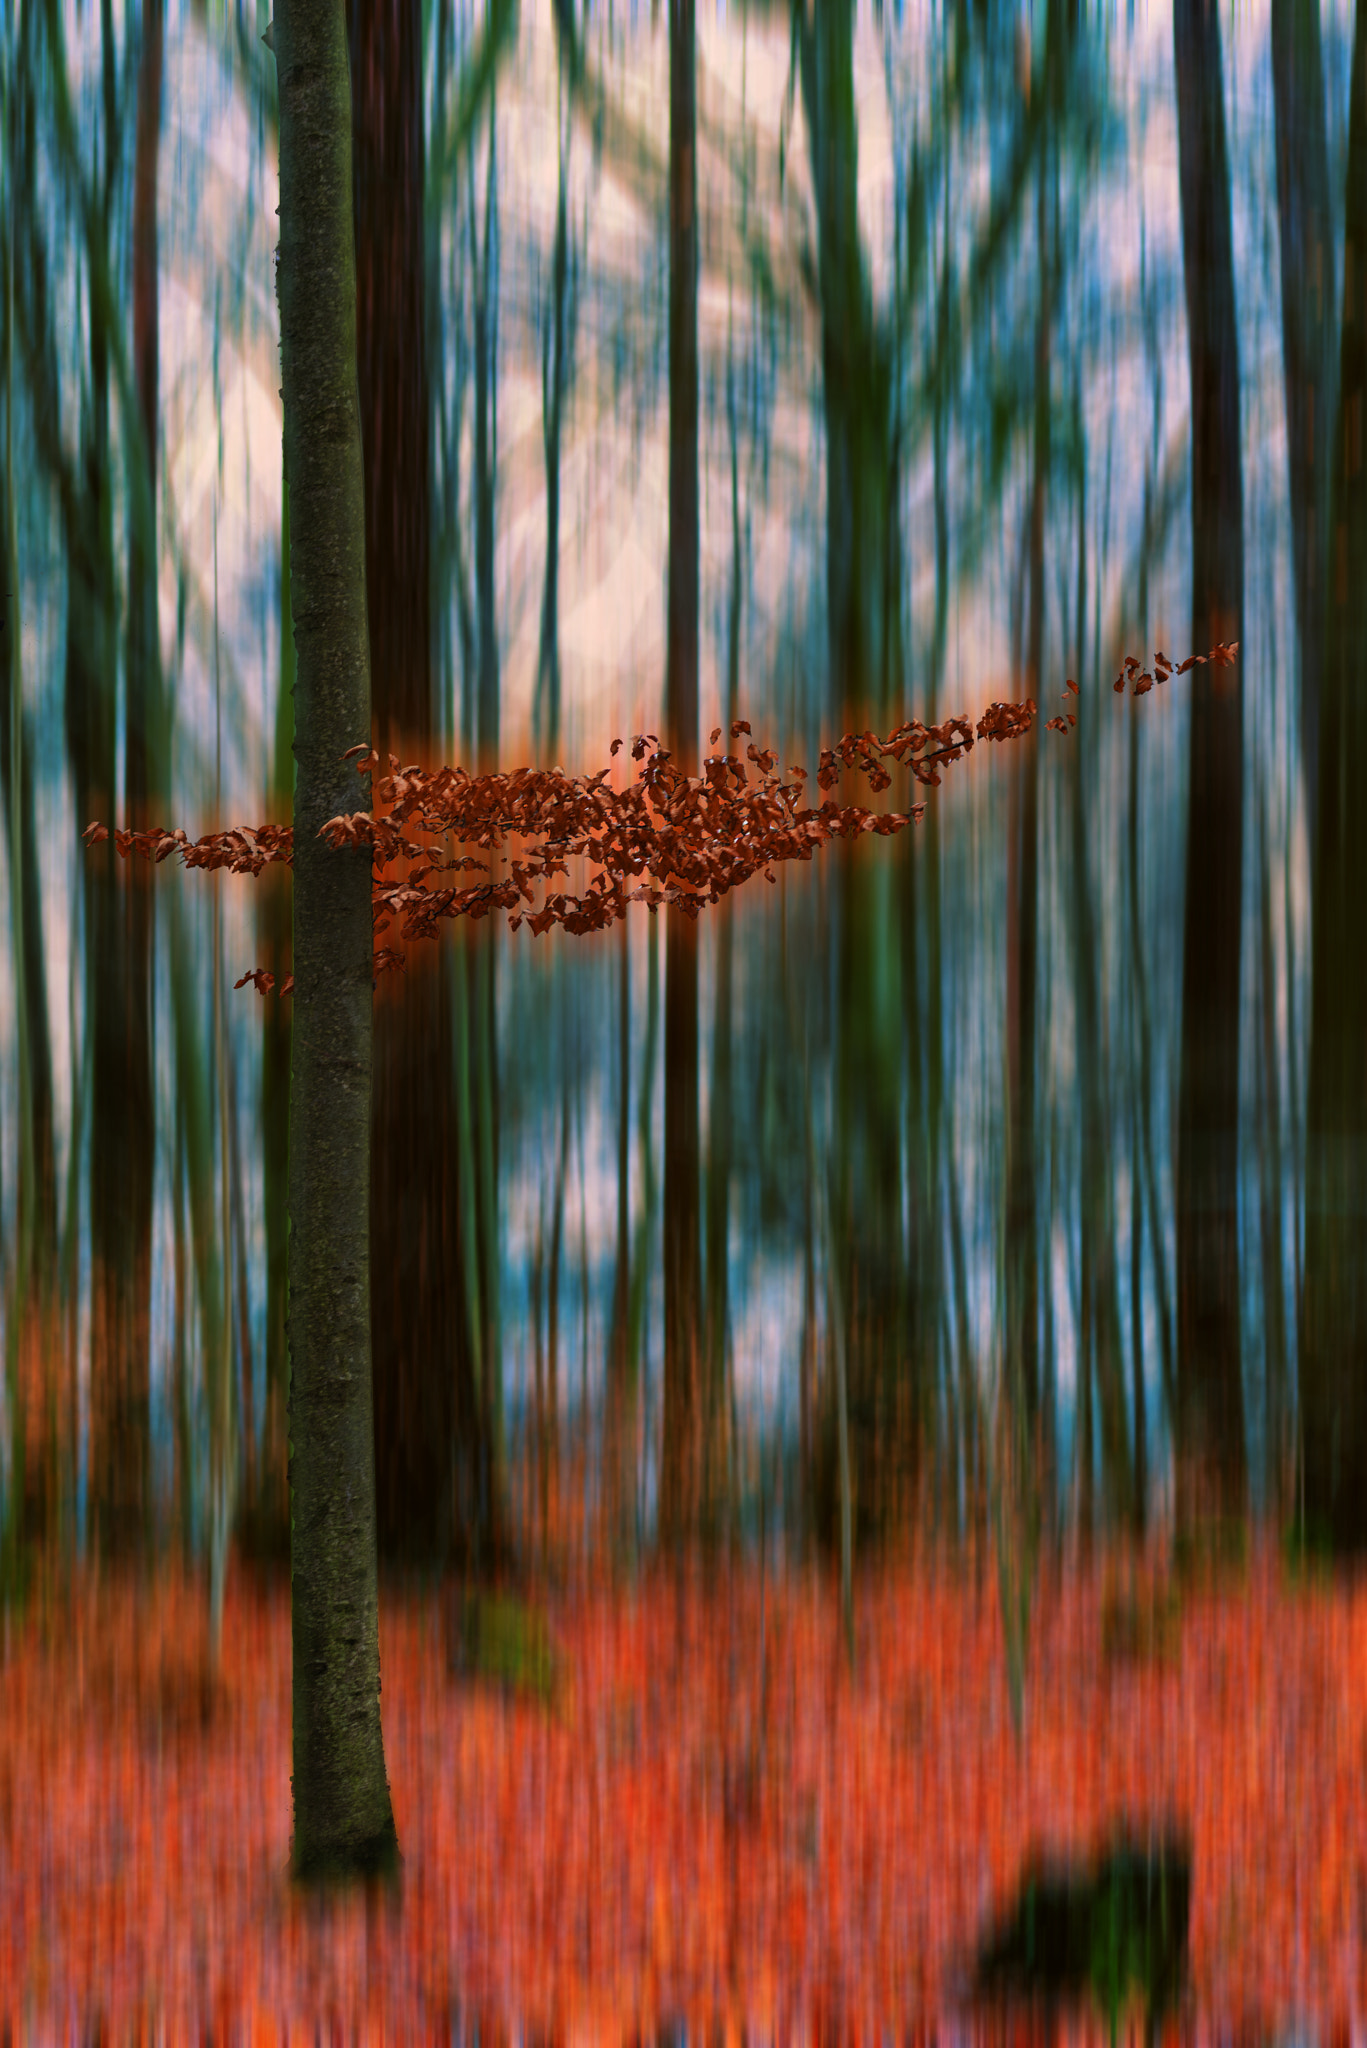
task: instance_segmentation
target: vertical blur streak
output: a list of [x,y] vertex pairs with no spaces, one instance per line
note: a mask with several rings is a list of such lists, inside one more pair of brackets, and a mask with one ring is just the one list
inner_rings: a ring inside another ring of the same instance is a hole
[[[1178,1523],[1190,1532],[1200,1520],[1236,1517],[1244,1505],[1246,1450],[1241,1372],[1238,1183],[1243,730],[1242,685],[1238,670],[1211,668],[1192,673],[1177,1175],[1178,1410],[1174,1416]],[[1180,191],[1191,389],[1192,648],[1242,639],[1243,534],[1239,372],[1233,248],[1219,20],[1214,0],[1174,0]]]
[[[707,1393],[704,1387],[699,1109],[698,927],[682,910],[669,909],[666,917],[664,1175],[664,1379],[658,1534],[663,1546],[680,1548],[696,1537],[701,1514],[711,1511],[712,1466]],[[699,524],[695,25],[693,0],[670,0],[669,341],[669,514],[665,713],[666,742],[677,763],[690,774],[697,764],[699,713],[698,680]]]
[[[869,860],[867,846],[833,848],[838,995],[831,1145],[830,1254],[841,1266],[829,1277],[846,1326],[833,1334],[845,1362],[854,1539],[860,1545],[887,1535],[910,1520],[919,1475],[928,1361],[909,1350],[902,1182],[903,997],[885,863]],[[855,10],[851,0],[835,0],[815,11],[795,10],[794,31],[816,206],[826,469],[826,584],[829,707],[836,732],[889,719],[901,692],[901,571],[897,513],[899,482],[893,333],[876,312],[860,237],[858,206],[858,128],[854,81]],[[817,1514],[829,1540],[835,1527],[844,1417],[836,1412],[824,1426],[817,1447]]]
[[1307,1539],[1348,1557],[1367,1551],[1367,1264],[1362,1253],[1367,1211],[1367,961],[1362,942],[1361,898],[1367,863],[1367,813],[1362,794],[1367,773],[1367,464],[1364,460],[1364,407],[1367,403],[1367,6],[1358,1],[1351,79],[1337,428],[1333,447],[1330,573],[1319,758],[1313,912],[1311,1050],[1306,1146],[1305,1270],[1301,1328],[1302,1530]]
[[1276,141],[1284,385],[1287,426],[1297,630],[1299,639],[1303,766],[1313,823],[1325,618],[1325,566],[1331,443],[1335,414],[1335,369],[1333,349],[1334,263],[1319,0],[1271,0],[1271,45]]

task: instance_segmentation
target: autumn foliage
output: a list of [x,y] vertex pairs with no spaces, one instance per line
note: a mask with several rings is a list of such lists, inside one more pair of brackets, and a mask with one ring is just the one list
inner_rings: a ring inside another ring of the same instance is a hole
[[[1085,1856],[1115,1827],[1180,1826],[1193,1848],[1189,1999],[1169,2040],[1345,2039],[1367,2009],[1359,1914],[1367,1868],[1367,1592],[1300,1584],[1264,1549],[1231,1582],[1184,1589],[1174,1617],[1151,1642],[1107,1639],[1117,1599],[1163,1607],[1172,1581],[1164,1556],[1078,1563],[1039,1586],[1030,1635],[1024,1741],[1015,1739],[991,1560],[922,1557],[859,1584],[855,1675],[845,1657],[837,1593],[819,1577],[738,1571],[710,1587],[649,1578],[630,1594],[573,1584],[541,1599],[562,1680],[551,1703],[471,1681],[452,1654],[450,1598],[392,1595],[381,1616],[386,1738],[405,1862],[401,1905],[356,1900],[321,1913],[289,1887],[289,1593],[230,1577],[219,1661],[212,1659],[203,1586],[174,1574],[152,1586],[92,1579],[5,1621],[0,1721],[0,2038],[17,2040],[434,2043],[455,2040],[647,2043],[684,2024],[690,2041],[1002,2040],[963,2019],[967,1963],[1036,1852]],[[1107,2039],[1099,2021],[1070,2038]]]
[[[1035,728],[1039,708],[1030,700],[991,703],[975,722],[962,715],[931,725],[911,719],[889,734],[849,733],[821,752],[815,779],[821,802],[807,803],[808,770],[796,765],[782,771],[773,749],[756,747],[748,720],[733,723],[729,738],[748,741],[744,753],[710,753],[697,777],[683,773],[653,733],[634,736],[629,750],[640,771],[624,789],[612,786],[610,766],[588,777],[568,776],[557,768],[471,776],[464,768],[403,766],[393,757],[374,786],[375,809],[336,816],[323,829],[332,845],[373,847],[375,931],[404,943],[435,936],[441,920],[505,912],[514,930],[524,923],[538,935],[557,925],[574,934],[602,930],[624,916],[629,903],[676,907],[691,917],[780,862],[810,859],[833,840],[897,833],[924,815],[924,801],[903,812],[838,801],[835,792],[846,773],[861,777],[874,797],[889,790],[895,770],[906,769],[919,787],[939,787],[944,770],[983,742],[1022,738]],[[113,837],[119,853],[160,862],[175,854],[190,868],[252,874],[293,859],[293,833],[289,826],[238,827],[190,840],[182,829],[114,830],[96,822],[83,835],[92,846]],[[1232,666],[1238,643],[1223,644],[1175,665],[1160,652],[1149,669],[1127,656],[1112,687],[1141,696],[1163,681],[1202,665]],[[403,965],[399,944],[377,944],[376,973]],[[575,860],[595,870],[581,891],[560,887]],[[352,749],[361,776],[374,776],[381,763],[373,748]],[[240,978],[264,994],[276,985],[273,973],[259,968]],[[1065,734],[1077,723],[1074,711],[1045,720],[1046,729]],[[444,851],[447,845],[478,847],[482,856]],[[486,878],[476,883],[451,881],[474,870]],[[1064,701],[1078,692],[1070,679]]]

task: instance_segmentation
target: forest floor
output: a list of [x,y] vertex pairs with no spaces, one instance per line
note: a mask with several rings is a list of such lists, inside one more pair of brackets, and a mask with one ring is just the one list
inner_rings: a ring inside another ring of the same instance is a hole
[[[634,1588],[550,1592],[541,1603],[556,1664],[549,1698],[497,1688],[453,1671],[453,1596],[385,1595],[381,1631],[385,1743],[404,1867],[399,1895],[317,1910],[292,1897],[285,1874],[290,1832],[289,1612],[286,1589],[231,1575],[215,1664],[203,1580],[90,1581],[33,1599],[6,1621],[0,1689],[0,2039],[9,2042],[643,2042],[683,2025],[690,2041],[811,2042],[988,2038],[961,2003],[976,1945],[1037,1851],[1087,1855],[1115,1829],[1180,1827],[1192,1844],[1189,1995],[1169,2038],[1259,2042],[1362,2039],[1367,1995],[1367,1594],[1290,1578],[1269,1546],[1230,1577],[1174,1599],[1162,1565],[1098,1561],[1045,1575],[1030,1620],[1022,1730],[1014,1728],[994,1573],[929,1562],[857,1582],[854,1674],[829,1580],[728,1568],[710,1585],[646,1578]],[[1107,2038],[1103,2023],[1077,2023],[1069,2038]]]

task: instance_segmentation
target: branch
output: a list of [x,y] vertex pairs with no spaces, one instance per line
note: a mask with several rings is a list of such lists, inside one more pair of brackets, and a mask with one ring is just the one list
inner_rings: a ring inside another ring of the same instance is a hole
[[[960,715],[933,726],[911,719],[885,737],[850,733],[820,753],[816,782],[822,802],[806,804],[807,770],[794,765],[781,774],[774,751],[755,747],[748,720],[731,724],[730,740],[748,739],[744,753],[711,753],[695,778],[682,773],[654,734],[635,735],[629,750],[640,771],[622,791],[609,786],[609,767],[590,777],[570,777],[557,768],[471,776],[462,768],[401,767],[394,756],[374,789],[376,808],[335,816],[321,830],[332,846],[372,846],[375,936],[408,942],[437,937],[440,920],[506,913],[512,930],[524,923],[538,936],[557,924],[573,935],[605,929],[624,916],[628,904],[673,905],[692,918],[762,872],[768,881],[781,861],[807,861],[831,840],[896,834],[924,815],[924,801],[904,811],[878,811],[831,795],[847,772],[862,776],[873,796],[889,789],[894,768],[909,768],[916,784],[930,789],[979,742],[1019,739],[1035,728],[1038,706],[1029,700],[990,704],[975,723]],[[190,840],[183,830],[114,830],[93,822],[82,835],[90,847],[112,839],[119,854],[161,862],[176,854],[187,868],[258,875],[265,866],[293,861],[293,829],[282,826],[239,827]],[[1220,643],[1210,653],[1175,664],[1159,652],[1150,671],[1127,656],[1112,688],[1142,696],[1170,677],[1203,665],[1233,666],[1238,643]],[[596,869],[582,893],[553,887],[576,858]],[[375,973],[403,966],[403,952],[389,943],[376,945]],[[361,776],[374,775],[380,756],[369,746],[349,750]],[[260,967],[241,977],[264,994],[275,987],[275,976]],[[1045,729],[1067,736],[1077,717],[1070,711],[1045,721]],[[444,879],[472,869],[487,878],[467,885]],[[477,847],[487,858],[444,851],[447,844]],[[1070,679],[1064,696],[1079,694]]]

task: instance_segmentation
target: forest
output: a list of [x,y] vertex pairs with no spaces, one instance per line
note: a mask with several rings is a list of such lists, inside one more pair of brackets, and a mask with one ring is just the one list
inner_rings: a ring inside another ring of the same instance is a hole
[[17,2041],[1147,2039],[1346,2042],[1366,2026],[1367,1080],[1356,770],[1366,767],[1367,20],[1344,0],[1119,9],[1087,0],[749,0],[738,7],[526,0],[9,0],[0,15],[0,1330],[0,2030]]

